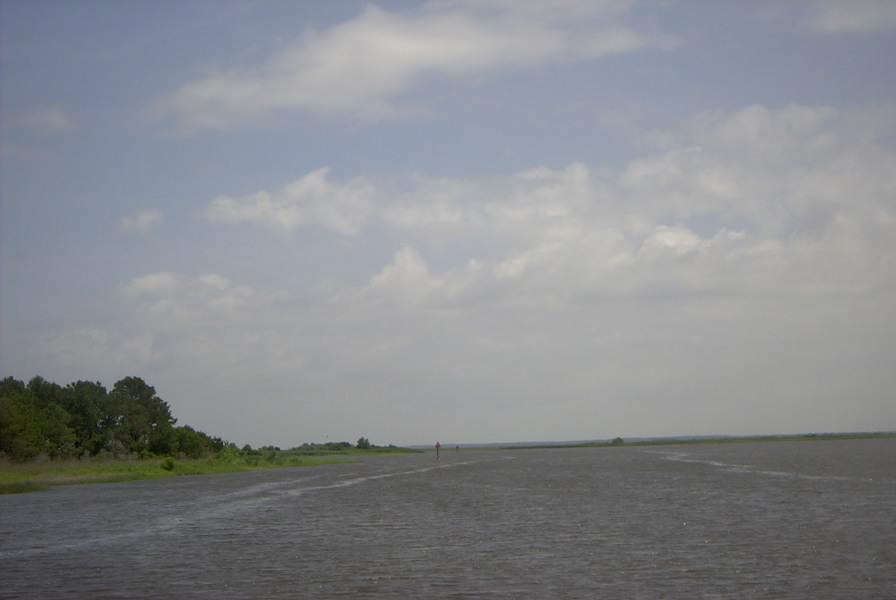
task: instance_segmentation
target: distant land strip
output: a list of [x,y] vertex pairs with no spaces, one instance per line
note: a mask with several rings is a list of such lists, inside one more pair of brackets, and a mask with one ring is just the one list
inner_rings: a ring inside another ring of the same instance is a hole
[[865,432],[819,433],[769,435],[735,436],[696,436],[641,438],[602,440],[567,442],[526,442],[507,444],[485,444],[477,447],[497,447],[503,449],[537,449],[636,446],[690,445],[699,444],[727,444],[769,442],[781,442],[849,440],[889,438],[896,438],[896,432]]

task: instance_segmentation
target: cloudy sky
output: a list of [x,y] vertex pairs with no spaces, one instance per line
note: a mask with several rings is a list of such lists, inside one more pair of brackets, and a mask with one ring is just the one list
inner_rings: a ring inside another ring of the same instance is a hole
[[896,3],[883,0],[765,2],[444,0],[425,2],[187,2],[6,0],[0,6],[1,244],[0,374],[26,380],[37,374],[61,384],[83,379],[110,385],[129,374],[145,378],[172,407],[180,422],[240,444],[292,446],[303,442],[367,438],[378,444],[586,439],[634,436],[896,430]]

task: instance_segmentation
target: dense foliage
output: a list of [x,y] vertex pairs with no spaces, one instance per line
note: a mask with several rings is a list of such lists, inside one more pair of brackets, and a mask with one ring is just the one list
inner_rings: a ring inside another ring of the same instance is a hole
[[79,381],[63,386],[49,382],[38,376],[27,383],[8,377],[0,381],[0,455],[22,460],[41,455],[52,457],[77,457],[103,454],[148,456],[155,455],[172,455],[197,457],[222,451],[227,444],[219,438],[213,438],[188,426],[177,426],[167,403],[156,395],[155,389],[138,377],[127,377],[115,383],[110,392],[98,382]]

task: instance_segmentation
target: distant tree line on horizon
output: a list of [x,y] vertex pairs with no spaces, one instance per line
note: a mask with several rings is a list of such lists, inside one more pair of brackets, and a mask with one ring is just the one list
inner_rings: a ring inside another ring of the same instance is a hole
[[219,452],[233,445],[187,426],[177,426],[168,403],[158,397],[154,388],[138,377],[126,377],[115,383],[110,392],[98,382],[80,381],[61,386],[37,376],[26,383],[9,376],[0,381],[0,454],[18,460],[26,460],[42,455],[52,458],[77,457],[104,455],[141,457],[171,455],[195,458]]

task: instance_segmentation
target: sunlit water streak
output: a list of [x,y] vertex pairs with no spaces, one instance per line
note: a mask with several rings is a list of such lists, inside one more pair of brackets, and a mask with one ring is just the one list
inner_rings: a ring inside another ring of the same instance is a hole
[[596,598],[896,598],[896,440],[853,441],[682,446],[673,448],[621,448],[443,452],[437,463],[433,454],[373,457],[356,464],[104,485],[56,488],[46,493],[0,497],[0,596],[7,598]]

